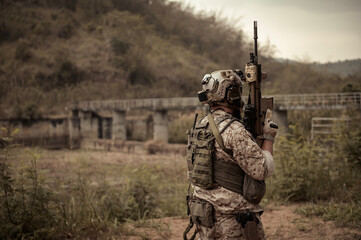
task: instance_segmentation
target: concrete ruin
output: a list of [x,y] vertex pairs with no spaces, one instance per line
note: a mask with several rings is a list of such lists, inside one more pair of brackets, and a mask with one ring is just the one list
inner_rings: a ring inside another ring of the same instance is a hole
[[[32,120],[16,119],[0,120],[0,126],[8,126],[12,125],[20,130],[18,137],[23,144],[30,145],[34,144],[53,148],[64,147],[79,148],[83,139],[108,139],[114,141],[124,141],[128,140],[145,141],[151,139],[168,142],[168,112],[173,111],[196,110],[207,111],[206,107],[200,104],[198,98],[159,98],[157,99],[104,100],[102,101],[87,101],[75,103],[70,106],[71,111],[67,117]],[[353,109],[361,109],[361,93],[333,93],[329,94],[300,94],[268,96],[269,97],[274,97],[273,119],[284,129],[288,128],[287,112],[290,110],[315,110],[324,109],[328,110]],[[132,111],[137,111],[141,114],[134,114],[133,118],[126,116]],[[142,115],[146,117],[138,117]]]

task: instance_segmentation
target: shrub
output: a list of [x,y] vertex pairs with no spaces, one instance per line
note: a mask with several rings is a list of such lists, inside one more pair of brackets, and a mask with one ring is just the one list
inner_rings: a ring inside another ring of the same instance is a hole
[[187,136],[186,131],[191,128],[194,122],[194,115],[184,115],[174,120],[170,123],[168,127],[169,131],[169,142],[172,143],[187,143]]
[[20,61],[25,61],[29,60],[32,56],[32,53],[30,49],[30,45],[28,41],[21,38],[17,44],[15,52],[15,59],[22,60]]
[[47,185],[46,180],[37,168],[37,162],[39,155],[33,150],[26,150],[31,158],[26,162],[20,161],[17,167],[13,169],[15,152],[19,150],[12,142],[12,138],[16,133],[16,131],[8,131],[2,127],[0,138],[5,143],[5,147],[0,150],[0,226],[1,230],[0,235],[1,239],[15,238],[20,239],[28,238],[37,239],[48,239],[52,232],[55,225],[55,218],[56,210],[53,195],[50,189]]
[[80,72],[74,63],[66,59],[61,61],[60,60],[58,69],[55,74],[56,82],[56,86],[60,87],[64,87],[68,86],[75,85],[80,81],[80,76],[81,76]]
[[40,106],[43,99],[43,92],[39,89],[35,87],[27,87],[25,92],[23,88],[18,88],[12,91],[11,93],[15,100],[13,104],[13,115],[19,118],[34,119],[39,118],[43,115],[43,111],[41,107]]
[[68,39],[73,35],[74,31],[74,25],[72,23],[68,22],[68,23],[63,24],[63,26],[61,26],[60,31],[59,29],[58,36],[59,38]]
[[344,85],[342,89],[342,92],[360,92],[361,90],[361,85],[356,83],[349,83],[345,85]]
[[155,154],[164,152],[165,144],[164,142],[157,140],[150,140],[146,142],[145,141],[144,147],[147,153],[150,154]]
[[96,181],[89,173],[89,166],[87,157],[75,169],[76,177],[71,176],[64,181],[57,178],[50,181],[45,176],[37,167],[37,160],[41,156],[32,150],[26,150],[27,156],[31,156],[29,162],[21,161],[23,152],[21,147],[14,145],[11,137],[17,132],[1,129],[0,144],[0,239],[62,239],[67,238],[82,239],[91,236],[95,239],[102,236],[103,232],[123,231],[122,223],[129,221],[137,221],[164,216],[185,215],[186,209],[184,198],[186,189],[185,168],[183,164],[177,166],[172,160],[161,165],[126,166],[117,173],[116,181],[111,184],[102,177]]
[[130,47],[130,44],[127,42],[121,40],[114,37],[111,40],[111,44],[114,54],[117,55],[117,56],[126,54]]
[[155,77],[154,71],[145,57],[132,56],[134,57],[130,57],[132,63],[131,63],[129,68],[128,71],[128,80],[131,85],[139,85],[139,87],[149,86],[153,83],[156,78]]
[[45,21],[40,23],[39,23],[34,27],[33,32],[40,36],[47,36],[51,34],[51,22],[47,21]]
[[11,35],[11,31],[4,22],[0,22],[0,43],[6,41],[10,39]]
[[[347,127],[342,127],[344,128],[340,130],[343,134],[339,137],[339,139],[341,143],[341,152],[345,153],[344,158],[346,159],[358,169],[361,170],[361,128],[359,124],[359,121],[355,121],[351,125]],[[349,130],[352,129],[352,131]]]
[[361,179],[357,177],[359,173],[360,151],[360,127],[353,127],[353,132],[348,129],[339,130],[329,138],[325,137],[311,142],[306,139],[299,133],[297,133],[298,126],[291,126],[291,133],[287,135],[278,138],[275,152],[276,174],[269,180],[269,190],[267,194],[270,198],[294,201],[313,201],[334,199],[336,201],[342,202],[359,201],[361,196],[360,191]]

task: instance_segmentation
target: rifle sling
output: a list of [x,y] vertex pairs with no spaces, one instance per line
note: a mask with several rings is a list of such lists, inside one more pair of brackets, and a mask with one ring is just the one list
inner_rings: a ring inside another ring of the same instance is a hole
[[[211,131],[212,131],[215,138],[220,147],[224,150],[227,154],[232,155],[232,152],[228,149],[226,149],[224,145],[223,140],[219,131],[212,116],[210,112],[208,115],[208,121],[210,125]],[[221,131],[223,132],[225,128]]]
[[[243,194],[243,182],[245,173],[239,165],[231,162],[227,162],[217,159],[215,159],[213,163],[213,167],[214,181],[221,186],[236,193]],[[208,116],[208,120],[211,129],[216,140],[219,145],[228,155],[232,156],[233,152],[230,150],[225,148],[221,135],[214,121],[213,117],[209,112]],[[221,134],[232,122],[238,120],[233,118],[229,121],[221,131]]]

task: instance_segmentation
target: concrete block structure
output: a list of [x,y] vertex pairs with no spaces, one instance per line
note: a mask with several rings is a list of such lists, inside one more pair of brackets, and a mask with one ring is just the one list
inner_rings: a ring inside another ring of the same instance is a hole
[[[171,110],[181,111],[187,109],[201,109],[206,110],[206,107],[201,105],[198,98],[157,98],[153,99],[140,99],[118,100],[84,101],[71,105],[72,109],[79,111],[80,125],[80,136],[83,138],[93,137],[106,138],[104,133],[106,130],[113,140],[127,140],[126,113],[128,111],[136,110],[153,111],[153,139],[168,142],[168,118],[167,113]],[[283,95],[265,96],[274,98],[273,120],[278,123],[280,127],[286,131],[288,126],[287,113],[288,110],[315,110],[324,109],[335,110],[351,108],[361,109],[361,93],[329,93],[325,94],[299,94]],[[96,113],[101,110],[112,111],[112,117],[107,120],[107,124],[104,123],[105,120]],[[148,121],[145,128],[150,128]],[[97,126],[102,130],[96,130]],[[111,121],[111,130],[109,126]],[[77,134],[69,134],[72,136]]]
[[[50,148],[60,148],[64,147],[79,148],[83,140],[109,139],[106,141],[123,145],[128,136],[133,140],[142,141],[152,139],[168,142],[168,112],[201,109],[207,112],[207,107],[200,105],[198,98],[156,98],[154,99],[105,100],[99,101],[87,101],[75,103],[70,106],[71,111],[68,116],[39,119],[6,119],[0,120],[0,126],[9,128],[10,125],[20,130],[17,136],[17,141],[26,145],[38,145]],[[273,120],[283,129],[287,131],[288,124],[287,115],[289,110],[326,110],[361,109],[361,92],[354,93],[301,94],[266,96],[274,98]],[[130,111],[143,111],[147,113],[143,117],[133,116],[134,119],[126,118]]]
[[153,132],[153,139],[155,140],[159,140],[164,142],[168,142],[168,120],[167,111],[165,110],[158,110],[154,112],[154,118],[153,116],[154,121]]
[[115,139],[126,140],[127,135],[126,134],[126,112],[124,111],[113,110],[112,113],[112,131],[111,129],[112,135],[112,139],[115,140]]

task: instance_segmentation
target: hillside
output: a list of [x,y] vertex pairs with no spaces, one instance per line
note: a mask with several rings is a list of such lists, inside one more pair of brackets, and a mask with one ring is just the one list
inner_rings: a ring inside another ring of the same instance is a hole
[[[251,50],[252,39],[245,39],[242,29],[235,29],[213,15],[196,15],[191,8],[161,0],[92,0],[62,1],[51,0],[21,1],[1,0],[0,8],[0,118],[12,117],[33,118],[63,113],[67,105],[72,102],[87,99],[112,99],[196,96],[202,76],[217,69],[232,68],[244,68]],[[260,46],[260,59],[269,76],[263,87],[266,94],[323,91],[321,92],[340,91],[343,85],[342,78],[329,72],[321,73],[314,70],[308,64],[283,62],[282,63],[272,60],[272,48],[268,46]],[[315,89],[314,82],[319,83]]]
[[316,64],[315,66],[315,70],[326,71],[330,73],[339,75],[342,77],[346,77],[350,75],[352,75],[361,76],[361,59],[356,59],[352,60],[348,60],[335,62],[331,62],[323,64]]

